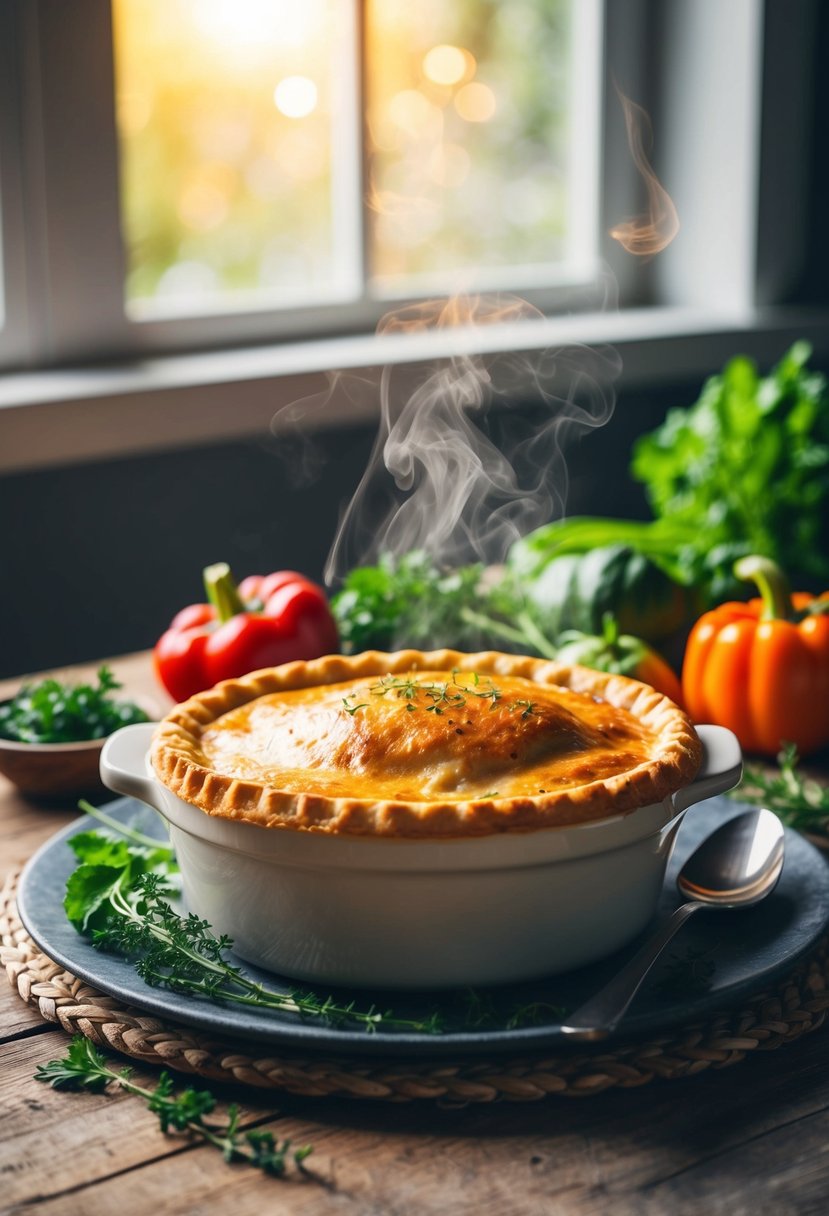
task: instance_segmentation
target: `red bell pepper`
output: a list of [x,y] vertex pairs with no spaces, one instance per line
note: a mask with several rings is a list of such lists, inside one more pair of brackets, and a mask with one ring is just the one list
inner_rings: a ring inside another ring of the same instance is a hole
[[322,588],[294,571],[279,571],[266,576],[253,575],[245,579],[237,588],[227,564],[217,563],[204,569],[204,583],[209,602],[191,605],[178,612],[156,645],[154,655],[156,674],[171,696],[179,702],[225,679],[235,678],[258,669],[300,659],[310,659],[338,651],[339,641],[336,624]]

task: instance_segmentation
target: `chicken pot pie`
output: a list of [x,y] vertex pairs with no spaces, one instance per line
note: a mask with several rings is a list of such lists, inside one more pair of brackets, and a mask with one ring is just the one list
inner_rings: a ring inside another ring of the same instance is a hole
[[580,824],[657,803],[694,779],[701,760],[701,744],[688,718],[677,706],[653,689],[627,678],[514,654],[404,651],[391,654],[375,652],[292,663],[222,683],[178,706],[161,722],[153,741],[152,764],[160,780],[176,795],[211,815],[247,821],[265,827],[354,835],[417,837],[471,836]]
[[225,682],[177,706],[160,724],[152,746],[152,764],[160,780],[176,795],[211,815],[247,821],[267,828],[382,837],[463,837],[585,823],[657,803],[694,779],[701,761],[701,743],[685,714],[654,689],[623,677],[512,654],[403,651],[392,654],[372,652],[288,664]]

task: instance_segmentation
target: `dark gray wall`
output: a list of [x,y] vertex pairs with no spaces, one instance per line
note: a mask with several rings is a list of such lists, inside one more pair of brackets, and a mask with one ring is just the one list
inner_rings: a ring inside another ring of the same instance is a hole
[[[342,507],[348,502],[367,463],[374,436],[373,428],[360,427],[321,434],[314,442],[315,479],[297,484],[296,472],[308,453],[288,444],[246,442],[0,477],[0,677],[151,647],[178,608],[202,597],[200,571],[208,563],[226,559],[239,579],[249,573],[294,567],[319,580]],[[627,476],[631,440],[657,423],[668,406],[694,401],[699,385],[622,396],[608,425],[573,444],[568,452],[571,480],[568,512],[642,516],[646,513],[641,491]]]

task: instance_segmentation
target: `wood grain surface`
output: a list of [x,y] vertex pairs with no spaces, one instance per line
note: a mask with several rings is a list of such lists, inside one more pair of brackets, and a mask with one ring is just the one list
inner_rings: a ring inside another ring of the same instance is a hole
[[[315,1146],[305,1172],[274,1180],[242,1165],[228,1166],[214,1149],[197,1146],[177,1135],[164,1135],[141,1101],[121,1093],[98,1095],[54,1091],[32,1079],[37,1066],[64,1053],[67,1040],[61,1031],[40,1021],[3,982],[0,986],[0,1212],[71,1216],[171,1216],[175,1214],[400,1216],[475,1214],[479,1216],[622,1216],[747,1215],[821,1216],[829,1210],[829,1034],[824,1029],[778,1051],[755,1056],[728,1070],[585,1098],[448,1109],[428,1103],[406,1106],[376,1105],[341,1099],[307,1099],[223,1090],[222,1102],[239,1101],[246,1126],[268,1127],[277,1137]],[[0,782],[0,865],[4,871],[24,861],[43,840],[75,814],[74,807],[36,807]],[[129,692],[159,695],[145,654],[113,662]],[[152,1086],[155,1074],[139,1066],[135,1079]],[[73,671],[78,679],[96,666]],[[0,697],[14,689],[0,683]]]

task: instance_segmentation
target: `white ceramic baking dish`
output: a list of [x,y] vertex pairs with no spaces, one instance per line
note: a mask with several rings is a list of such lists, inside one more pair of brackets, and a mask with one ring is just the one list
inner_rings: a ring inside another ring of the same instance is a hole
[[106,742],[101,759],[101,775],[107,787],[150,804],[164,817],[179,862],[187,907],[234,941],[236,952],[244,959],[295,979],[355,987],[432,988],[516,982],[580,967],[614,951],[636,936],[653,916],[677,827],[687,807],[735,786],[741,774],[741,754],[735,735],[720,726],[698,727],[705,758],[695,781],[659,803],[619,815],[582,825],[462,839],[413,840],[329,835],[256,825],[208,815],[179,798],[157,780],[148,759],[153,724],[125,727]]

